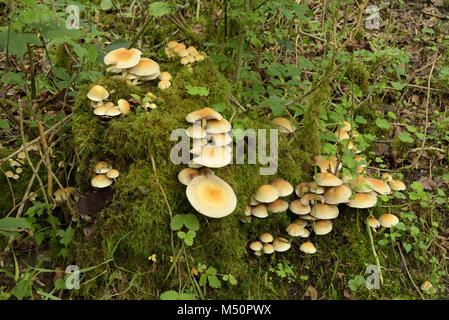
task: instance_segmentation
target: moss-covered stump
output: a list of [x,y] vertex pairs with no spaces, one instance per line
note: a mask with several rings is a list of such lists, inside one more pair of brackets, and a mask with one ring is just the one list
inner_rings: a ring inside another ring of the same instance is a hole
[[[172,87],[163,91],[156,89],[157,81],[136,86],[129,86],[119,79],[105,79],[99,82],[107,88],[111,94],[109,100],[115,102],[120,98],[129,99],[132,92],[142,96],[149,91],[157,96],[157,108],[148,112],[131,113],[106,122],[94,115],[86,97],[87,88],[79,93],[73,118],[73,131],[75,143],[78,147],[81,161],[77,174],[78,186],[84,191],[91,190],[90,180],[94,175],[93,166],[100,160],[110,161],[120,172],[120,177],[113,186],[115,193],[111,205],[101,212],[95,224],[93,234],[87,239],[80,235],[75,243],[75,261],[81,267],[93,266],[108,259],[112,246],[122,237],[114,256],[116,261],[130,270],[136,270],[148,266],[148,256],[155,253],[162,260],[148,277],[152,279],[150,287],[154,291],[176,287],[178,279],[172,276],[174,282],[162,282],[171,266],[168,257],[173,255],[170,237],[170,209],[172,214],[195,213],[202,224],[193,245],[188,251],[194,261],[215,267],[220,274],[230,273],[243,283],[235,289],[242,295],[245,286],[251,287],[252,279],[248,277],[250,259],[247,255],[248,241],[253,241],[263,231],[286,236],[284,231],[290,220],[286,213],[274,215],[266,219],[254,219],[249,225],[239,222],[244,215],[244,208],[250,197],[259,186],[277,177],[281,177],[295,184],[307,179],[310,156],[298,147],[296,138],[279,135],[279,167],[275,175],[259,175],[260,164],[232,164],[213,172],[230,184],[239,199],[237,209],[230,215],[221,219],[209,219],[195,212],[186,198],[185,186],[178,182],[177,175],[187,165],[175,165],[170,160],[170,150],[178,141],[170,141],[170,134],[175,129],[188,127],[185,117],[189,112],[223,102],[230,106],[228,95],[232,87],[207,60],[194,65],[192,72],[175,64],[161,65],[161,71],[168,70],[173,76]],[[249,111],[244,122],[245,128],[262,129],[275,129],[269,120]],[[206,96],[190,95],[185,88],[187,84],[206,87],[210,93]],[[237,297],[234,292],[219,291],[220,295],[229,298]],[[233,112],[231,108],[221,113],[228,119],[232,117]],[[174,234],[176,251],[181,245]]]

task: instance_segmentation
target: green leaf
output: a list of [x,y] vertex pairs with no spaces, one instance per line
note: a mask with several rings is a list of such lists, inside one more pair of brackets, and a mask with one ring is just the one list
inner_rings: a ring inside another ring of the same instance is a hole
[[348,281],[348,284],[352,292],[356,292],[360,286],[364,284],[365,282],[364,276],[358,275]]
[[182,239],[184,239],[188,236],[187,235],[185,232],[181,231],[177,233],[177,236]]
[[209,92],[207,88],[205,87],[198,87],[187,85],[186,86],[187,92],[191,95],[208,96]]
[[409,132],[403,131],[399,133],[398,137],[400,141],[407,143],[413,143],[414,141],[415,140],[411,137]]
[[394,89],[399,91],[403,89],[405,85],[398,82],[391,81],[391,84]]
[[229,275],[229,280],[228,280],[231,285],[236,285],[237,283],[237,281],[233,275],[229,274],[228,277]]
[[17,282],[12,290],[12,294],[19,300],[21,300],[25,297],[29,297],[31,295],[30,290],[29,281],[25,279],[22,279]]
[[149,10],[150,15],[157,17],[159,17],[170,13],[171,12],[169,4],[166,2],[155,2],[151,4],[150,3]]
[[104,11],[108,11],[112,9],[113,4],[111,0],[102,0],[100,4],[100,8]]
[[9,123],[8,121],[4,119],[0,119],[0,129],[9,129],[10,127]]
[[196,231],[199,229],[199,222],[196,216],[192,214],[187,214],[183,216],[184,224],[189,230]]
[[33,230],[32,225],[28,222],[26,218],[20,218],[22,217],[17,218],[13,217],[7,217],[0,219],[0,229],[4,230],[6,231],[0,231],[0,235],[3,235],[9,237],[14,237],[18,235],[20,233],[14,232],[6,232],[9,231],[15,231],[19,229],[28,229]]
[[124,39],[117,39],[108,44],[104,49],[106,53],[121,48],[127,48],[130,46],[131,42]]
[[161,294],[160,297],[161,300],[178,300],[179,296],[177,292],[172,290],[170,290]]
[[212,106],[212,109],[218,112],[222,112],[226,110],[227,108],[228,110],[228,106],[223,102],[219,102],[221,103],[217,103]]
[[60,243],[66,247],[68,246],[68,245],[72,240],[75,233],[74,229],[69,226],[66,230],[61,229],[59,230],[58,230],[57,234],[61,239],[60,238]]
[[217,289],[221,287],[221,282],[216,275],[210,275],[206,278],[208,278],[208,282],[210,287],[215,288]]
[[408,253],[411,251],[412,248],[412,245],[408,243],[405,243],[404,241],[403,246],[405,250],[407,254]]
[[177,214],[176,215],[172,217],[171,224],[170,223],[171,230],[177,230],[181,229],[184,223],[184,220],[183,215]]
[[375,122],[375,123],[379,128],[384,129],[390,129],[390,125],[386,119],[383,119],[377,118]]

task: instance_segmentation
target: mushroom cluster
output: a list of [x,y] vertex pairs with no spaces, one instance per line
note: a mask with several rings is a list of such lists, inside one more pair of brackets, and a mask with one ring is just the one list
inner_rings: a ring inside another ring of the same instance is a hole
[[96,174],[97,174],[91,181],[91,185],[96,188],[104,188],[108,187],[118,178],[120,174],[118,170],[112,168],[112,165],[107,162],[103,161],[101,161],[96,164],[94,169]]
[[131,107],[128,101],[124,99],[119,99],[116,106],[112,101],[106,101],[109,96],[109,92],[103,86],[99,85],[94,85],[89,91],[87,95],[88,99],[91,100],[91,104],[93,108],[93,113],[98,116],[107,118],[111,118],[116,117],[122,115],[126,115],[130,113]]
[[250,249],[253,250],[256,256],[260,256],[263,254],[271,255],[275,252],[283,252],[289,250],[292,244],[286,239],[282,237],[279,237],[275,239],[273,237],[270,233],[264,233],[260,235],[259,240],[255,241],[250,244]]
[[168,58],[179,58],[182,65],[185,65],[190,67],[193,63],[204,60],[207,55],[203,52],[199,53],[197,49],[192,46],[186,47],[186,45],[182,43],[179,43],[175,41],[169,41],[165,49],[165,52]]
[[[9,165],[12,169],[5,172],[6,177],[11,179],[18,180],[23,172],[23,167],[25,163],[25,160],[26,156],[24,151],[20,151],[17,155],[16,157],[12,158],[9,159]],[[33,144],[28,146],[26,150],[29,152],[32,151],[37,152],[39,151],[39,147],[37,144]]]
[[65,201],[69,201],[72,198],[75,202],[79,200],[79,195],[78,190],[74,187],[72,187],[68,186],[70,187],[61,188],[57,190],[53,193],[53,197],[55,201],[57,204],[61,204],[65,202]]
[[227,216],[235,210],[237,203],[237,198],[232,188],[223,180],[214,174],[213,171],[208,168],[203,168],[199,170],[191,168],[185,168],[179,172],[178,177],[179,182],[187,186],[186,193],[188,199],[193,208],[200,213],[211,218],[222,218]]
[[186,121],[193,124],[186,129],[186,133],[193,141],[191,152],[193,156],[188,167],[195,168],[205,167],[212,168],[218,168],[226,166],[232,162],[232,145],[233,141],[231,132],[232,126],[229,121],[224,118],[219,112],[207,107],[190,113],[186,117]]

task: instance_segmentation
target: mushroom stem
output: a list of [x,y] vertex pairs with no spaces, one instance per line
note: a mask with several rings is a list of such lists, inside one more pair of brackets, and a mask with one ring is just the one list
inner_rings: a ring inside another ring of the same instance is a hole
[[380,263],[377,253],[374,246],[374,242],[368,218],[366,220],[366,224],[368,233],[370,240],[371,247],[373,251],[374,256],[376,261],[376,264],[378,268],[379,273],[379,277],[382,285],[384,284],[383,279]]

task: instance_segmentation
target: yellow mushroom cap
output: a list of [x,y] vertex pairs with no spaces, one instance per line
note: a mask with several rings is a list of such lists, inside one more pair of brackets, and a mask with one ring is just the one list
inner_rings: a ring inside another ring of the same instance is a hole
[[273,202],[268,204],[267,207],[268,210],[274,213],[278,213],[286,211],[289,207],[289,203],[288,202],[281,199],[278,199]]
[[118,104],[117,106],[120,111],[123,115],[125,115],[129,114],[130,110],[130,105],[128,101],[124,99],[120,99],[119,101],[118,99]]
[[308,187],[309,192],[317,194],[322,194],[326,191],[325,190],[322,186],[320,186],[314,181],[310,182],[308,182],[306,183]]
[[265,203],[269,203],[274,201],[278,199],[279,198],[279,194],[278,189],[271,185],[267,184],[268,185],[264,185],[260,186],[256,192],[255,196],[254,196],[256,200]]
[[327,220],[336,218],[339,214],[339,211],[337,206],[333,205],[318,203],[314,204],[311,209],[310,215],[318,219]]
[[325,199],[324,195],[321,195],[312,193],[308,193],[304,195],[300,198],[300,200],[301,204],[305,206],[309,205],[311,203],[313,204],[318,202],[319,200],[321,203],[325,203]]
[[108,162],[102,161],[101,161],[97,163],[94,169],[96,174],[104,174],[111,170],[112,167],[111,166]]
[[332,229],[332,222],[328,220],[318,220],[320,221],[315,221],[314,226],[314,230],[315,234],[320,235],[324,235],[329,233]]
[[160,71],[159,64],[153,60],[148,58],[141,58],[138,63],[138,64],[133,67],[129,70],[129,73],[139,76],[149,76],[154,74]]
[[259,218],[264,218],[268,217],[268,214],[266,206],[263,204],[259,204],[257,205],[252,207],[251,210],[251,214],[256,217]]
[[276,252],[284,252],[290,249],[291,245],[289,241],[286,239],[282,237],[277,237],[273,242],[273,246]]
[[112,184],[112,180],[107,177],[106,175],[102,174],[95,176],[91,181],[91,185],[96,188],[104,188],[109,186]]
[[347,202],[351,196],[352,193],[350,189],[345,185],[341,185],[339,186],[331,187],[326,190],[324,194],[326,204],[334,204],[334,205],[342,203]]
[[117,107],[111,107],[106,110],[105,115],[111,117],[119,116],[121,113],[120,109]]
[[192,123],[196,121],[204,119],[209,120],[216,119],[214,120],[219,120],[224,119],[222,115],[216,111],[208,107],[189,113],[186,117],[186,121]]
[[305,215],[311,212],[311,208],[310,205],[303,205],[300,200],[295,200],[290,203],[289,207],[292,212],[298,215]]
[[406,188],[405,184],[401,181],[397,180],[392,180],[388,182],[392,190],[397,191],[401,191],[406,189]]
[[200,174],[198,171],[198,170],[191,168],[186,168],[182,170],[181,170],[178,175],[178,181],[184,185],[188,185],[194,178],[200,175]]
[[356,193],[353,200],[350,198],[346,205],[353,208],[361,208],[361,209],[374,207],[376,205],[377,201],[377,197],[375,193],[371,192],[367,193]]
[[152,80],[153,80],[159,77],[161,73],[159,72],[161,71],[157,71],[156,73],[146,76],[142,76],[138,78],[145,81]]
[[6,171],[5,173],[6,177],[11,178],[15,175],[14,174],[12,171]]
[[194,178],[188,185],[186,189],[186,194],[188,199],[191,204],[199,213],[212,218],[221,218],[230,214],[235,210],[237,203],[237,198],[232,188],[222,179],[214,175],[205,176],[201,175]]
[[286,229],[286,231],[290,236],[295,237],[309,237],[310,233],[308,230],[303,227],[302,227],[295,223],[291,223]]
[[[207,135],[206,131],[200,126],[192,125],[186,129],[186,133],[190,138],[199,139],[205,138]],[[202,146],[204,146],[203,144]]]
[[107,65],[113,64],[115,68],[130,68],[135,66],[139,63],[141,55],[141,51],[133,48],[128,50],[125,48],[118,48],[120,49],[113,50],[104,56],[104,63]]
[[114,169],[111,169],[111,170],[107,172],[106,176],[109,178],[113,179],[117,178],[120,174],[118,170]]
[[373,188],[374,191],[380,194],[386,195],[391,193],[391,189],[389,185],[383,181],[379,179],[371,178],[368,179],[371,181]]
[[199,157],[193,159],[195,164],[196,163],[206,167],[213,168],[218,168],[226,166],[232,162],[232,148],[226,146],[222,147],[208,144],[202,148],[201,153]]
[[388,173],[384,173],[381,178],[383,181],[387,181],[388,182],[393,180],[392,175]]
[[270,243],[266,243],[264,244],[263,245],[263,253],[266,254],[270,254],[274,253],[275,250],[273,245]]
[[295,131],[295,127],[291,124],[290,120],[286,119],[287,118],[277,117],[279,118],[274,118],[271,122],[276,125],[281,133],[291,133]]
[[161,80],[169,80],[167,81],[171,80],[171,75],[170,73],[165,71],[165,72],[160,73],[159,78]]
[[250,249],[254,251],[258,251],[263,249],[263,244],[259,241],[255,241],[250,244]]
[[251,216],[251,207],[250,205],[246,205],[245,207],[245,211],[244,212],[245,216]]
[[167,47],[171,50],[172,50],[176,47],[177,47],[179,43],[176,41],[169,41],[167,45]]
[[94,85],[89,91],[87,94],[88,99],[92,100],[93,101],[102,101],[108,98],[109,97],[109,93],[103,86],[99,85]]
[[158,87],[159,89],[163,90],[167,89],[171,86],[171,82],[167,80],[161,80],[160,82],[159,80]]
[[226,133],[230,131],[231,131],[232,127],[229,121],[223,118],[224,119],[218,120],[208,120],[205,128],[208,133],[213,134]]
[[317,174],[316,180],[318,184],[318,185],[327,187],[338,186],[342,184],[342,183],[341,179],[330,173],[326,172],[322,172]]
[[351,138],[350,137],[349,135],[345,130],[341,129],[339,130],[338,130],[334,132],[334,136],[336,137],[338,143],[339,142],[343,140]]
[[273,180],[269,184],[273,186],[278,190],[280,198],[281,197],[284,197],[289,195],[293,193],[294,189],[292,185],[287,181],[283,179],[278,178]]
[[189,51],[188,53],[187,49],[182,49],[182,48],[179,50],[175,51],[175,53],[177,53],[179,57],[183,58],[189,56]]
[[292,222],[302,227],[306,227],[308,224],[308,222],[307,221],[300,218],[296,219]]
[[368,218],[368,222],[370,226],[370,227],[375,229],[380,227],[380,222],[374,217],[370,217]]
[[432,289],[433,286],[431,282],[430,281],[427,281],[423,282],[420,288],[422,289],[420,290],[427,291],[429,290]]
[[101,105],[97,107],[96,107],[93,112],[95,115],[102,116],[106,115],[106,112],[108,108],[106,107],[107,106]]
[[391,214],[383,214],[378,219],[382,227],[386,228],[390,228],[393,226],[397,225],[399,222],[399,220],[395,215]]
[[270,243],[274,240],[273,236],[269,233],[265,233],[261,234],[259,238],[260,238],[260,240],[264,243]]
[[312,254],[316,253],[316,249],[312,242],[308,241],[301,244],[300,248],[300,252],[301,251],[308,254]]
[[187,48],[188,53],[192,56],[195,56],[199,54],[196,48],[192,46],[191,46]]

